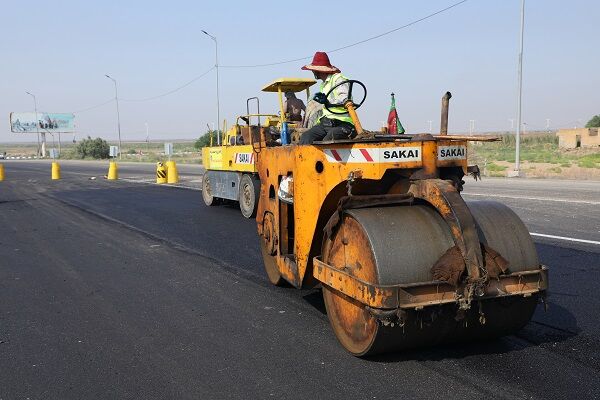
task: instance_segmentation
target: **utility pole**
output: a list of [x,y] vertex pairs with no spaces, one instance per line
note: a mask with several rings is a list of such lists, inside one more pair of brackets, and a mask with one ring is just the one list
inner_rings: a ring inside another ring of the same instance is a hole
[[432,120],[429,120],[427,121],[429,125],[429,132],[431,135],[432,131]]
[[146,122],[145,121],[146,136],[147,150],[148,155],[149,153],[149,134],[148,123]]
[[549,130],[550,124],[550,120],[548,117],[546,120],[546,130]]
[[514,128],[514,119],[513,120],[512,118],[508,120],[510,121],[511,125],[510,129],[513,130]]
[[119,108],[118,97],[118,93],[117,84],[116,80],[108,75],[104,75],[108,78],[113,81],[115,89],[115,99],[116,103],[117,121],[118,135],[119,147],[119,158],[121,161],[122,157],[122,146],[121,139],[120,118]]
[[220,118],[220,112],[219,89],[219,74],[218,51],[218,45],[217,38],[204,30],[201,31],[213,40],[215,44],[215,58],[216,80],[216,88],[217,110],[217,125],[218,129],[217,134],[217,140],[220,144],[220,126],[222,122]]
[[518,59],[518,86],[517,117],[516,138],[515,161],[515,167],[513,173],[508,176],[519,176],[520,172],[520,142],[522,119],[522,69],[523,53],[524,31],[525,0],[521,0],[521,13],[520,36],[520,47]]
[[469,131],[470,135],[472,135],[475,128],[475,120],[470,120],[469,123],[470,121],[469,127]]
[[[41,156],[40,151],[40,141],[39,122],[37,110],[37,105],[36,96],[29,92],[25,92],[32,97],[34,101],[35,119],[35,120],[37,136],[37,156],[39,157]],[[42,157],[46,156],[45,155],[45,140],[44,142],[43,149],[43,153]]]

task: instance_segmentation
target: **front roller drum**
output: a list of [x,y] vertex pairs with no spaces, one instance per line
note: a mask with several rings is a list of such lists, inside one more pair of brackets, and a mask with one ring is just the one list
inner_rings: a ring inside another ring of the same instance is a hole
[[[476,301],[457,321],[458,306],[453,303],[428,307],[418,310],[371,310],[363,304],[324,284],[323,295],[329,320],[339,342],[351,353],[357,356],[363,356],[452,342],[482,339],[507,335],[518,331],[530,320],[537,303],[537,294],[527,297],[513,296]],[[435,210],[426,206],[394,207],[347,210],[333,236],[325,241],[323,252],[323,261],[334,268],[342,270],[360,280],[378,285],[395,285],[431,281],[430,268],[446,250],[454,245],[449,228]],[[500,205],[502,214],[485,205],[478,207],[478,213],[486,214],[487,222],[478,226],[481,240],[494,249],[493,237],[502,237],[502,232],[485,232],[486,229],[503,229],[497,225],[505,226],[510,225],[511,234],[519,236],[519,247],[511,250],[520,255],[528,255],[529,259],[521,257],[520,261],[533,269],[537,268],[537,256],[532,242],[527,232],[515,231],[515,226],[522,226],[522,222],[512,212],[506,213],[507,208]],[[515,259],[510,255],[506,255],[506,259]]]

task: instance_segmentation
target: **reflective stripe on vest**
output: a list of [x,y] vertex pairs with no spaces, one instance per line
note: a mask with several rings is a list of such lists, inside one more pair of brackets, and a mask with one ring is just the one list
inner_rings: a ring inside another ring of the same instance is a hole
[[[346,122],[353,124],[352,119],[346,111],[344,107],[331,107],[332,110],[336,112],[343,112],[343,114],[334,114],[327,110],[327,108],[323,107],[323,115],[318,119],[325,117]],[[349,79],[340,73],[336,73],[329,76],[321,85],[321,93],[327,94],[336,84]],[[332,91],[334,92],[328,96],[328,101],[335,104],[343,102],[347,100],[345,97],[340,99],[339,94],[341,86]]]

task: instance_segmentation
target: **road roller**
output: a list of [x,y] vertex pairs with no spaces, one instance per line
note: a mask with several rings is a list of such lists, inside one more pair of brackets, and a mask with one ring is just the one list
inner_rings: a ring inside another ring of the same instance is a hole
[[[261,184],[256,219],[266,274],[271,284],[301,288],[321,287],[325,306],[332,329],[340,344],[354,356],[366,356],[452,342],[477,340],[513,334],[529,322],[538,304],[544,300],[548,285],[548,270],[538,260],[535,246],[524,224],[511,209],[500,203],[489,201],[465,201],[461,196],[465,176],[479,177],[479,169],[467,163],[468,141],[495,141],[494,137],[447,135],[449,92],[443,96],[440,134],[391,134],[363,130],[356,111],[366,98],[366,87],[361,102],[350,97],[342,104],[324,104],[328,109],[343,106],[353,119],[357,135],[350,139],[315,142],[310,145],[282,145],[274,141],[267,129],[258,129],[252,139]],[[363,83],[351,80],[344,82],[352,95],[352,87]]]
[[[276,143],[281,144],[281,137],[280,133],[283,127],[291,133],[301,125],[296,121],[290,121],[284,109],[284,103],[283,96],[285,92],[306,92],[306,98],[309,99],[310,93],[309,88],[317,81],[306,78],[280,78],[264,86],[261,91],[277,93],[280,108],[278,114],[265,114],[260,112],[260,102],[258,97],[251,97],[246,100],[246,114],[238,116],[230,129],[222,129],[225,133],[222,138],[218,134],[214,144],[212,136],[210,145],[202,148],[202,160],[205,171],[203,175],[202,192],[204,202],[208,206],[216,206],[228,201],[238,202],[242,215],[247,218],[254,217],[257,209],[260,186],[256,165],[256,158],[251,143],[250,135],[256,135],[258,130],[261,126],[269,131],[269,137]],[[256,112],[251,112],[251,102]]]

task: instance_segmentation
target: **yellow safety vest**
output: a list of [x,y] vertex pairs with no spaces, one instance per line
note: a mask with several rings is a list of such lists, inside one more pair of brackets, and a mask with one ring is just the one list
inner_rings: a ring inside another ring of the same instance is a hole
[[[331,119],[335,119],[353,124],[351,117],[346,111],[344,107],[332,107],[331,109],[337,112],[343,112],[343,114],[336,114],[332,113],[323,106],[323,113],[319,120],[324,117]],[[340,73],[336,73],[329,76],[323,83],[322,82],[320,91],[326,95],[336,84],[349,79]],[[328,97],[328,101],[333,104],[341,103],[347,100],[347,93],[344,93],[343,98],[340,98],[340,91],[346,92],[348,88],[343,85],[335,89]]]

